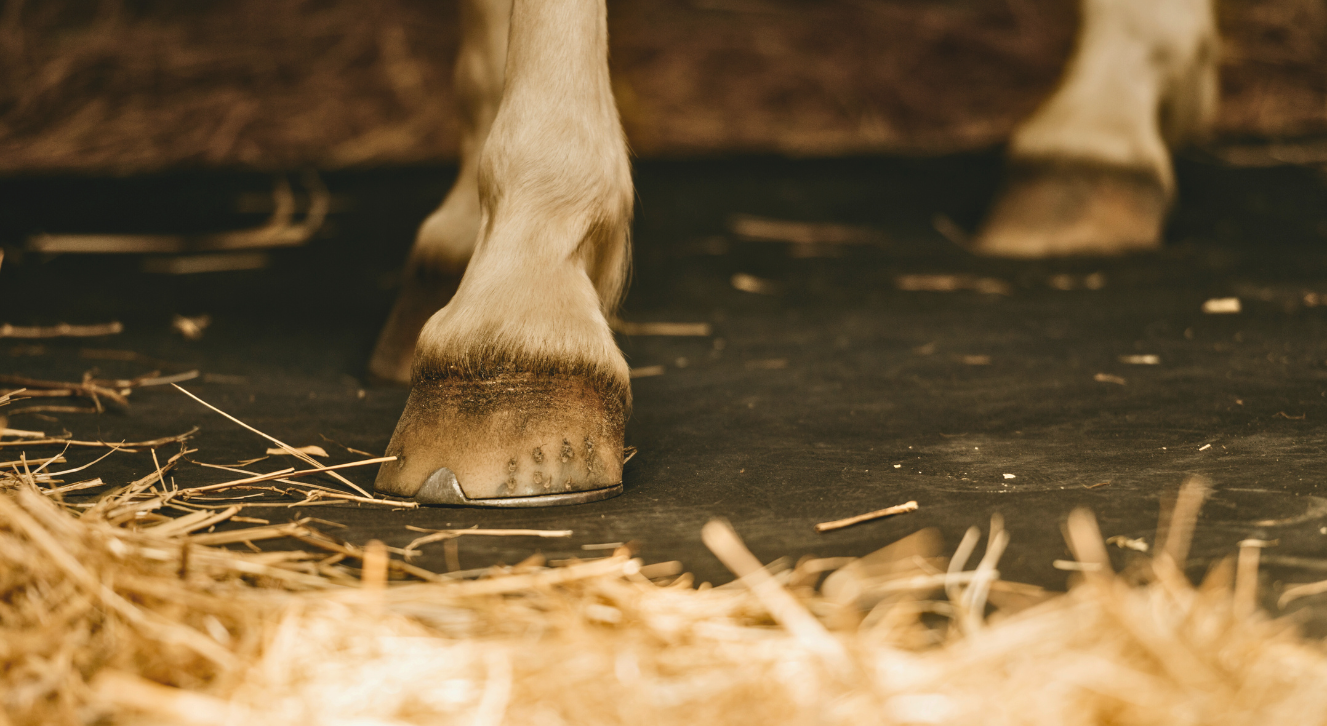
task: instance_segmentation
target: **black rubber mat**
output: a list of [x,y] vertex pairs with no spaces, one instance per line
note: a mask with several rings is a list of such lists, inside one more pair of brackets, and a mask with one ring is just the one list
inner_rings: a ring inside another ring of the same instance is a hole
[[[623,497],[570,508],[501,511],[441,509],[398,511],[355,505],[254,509],[247,514],[277,521],[313,515],[345,526],[328,532],[357,543],[375,537],[402,546],[417,527],[521,527],[575,530],[570,539],[468,538],[459,543],[462,568],[516,561],[537,550],[552,558],[596,555],[583,544],[637,541],[646,560],[679,559],[703,581],[730,579],[700,542],[699,529],[710,517],[728,517],[759,558],[865,554],[921,527],[939,527],[948,546],[999,512],[1013,536],[1000,570],[1010,579],[1063,588],[1066,576],[1051,561],[1067,556],[1059,525],[1075,506],[1095,510],[1104,533],[1153,540],[1161,499],[1192,472],[1210,476],[1216,488],[1200,519],[1190,572],[1196,576],[1247,537],[1275,541],[1264,553],[1267,584],[1327,578],[1327,495],[1322,492],[1327,414],[1327,186],[1309,169],[1230,170],[1195,159],[1180,162],[1181,195],[1165,251],[1116,261],[1014,262],[974,259],[950,239],[975,226],[998,181],[999,155],[990,153],[936,159],[726,160],[640,163],[635,279],[622,316],[633,322],[710,322],[711,337],[622,337],[631,366],[663,373],[634,380],[636,407],[627,438],[640,451],[626,468]],[[142,274],[137,256],[8,257],[0,271],[0,323],[29,324],[122,320],[124,333],[96,340],[0,341],[0,370],[36,377],[75,380],[92,367],[109,376],[199,369],[216,377],[184,385],[214,404],[292,445],[322,444],[337,463],[384,450],[406,392],[365,386],[363,370],[414,227],[448,186],[451,169],[406,169],[332,174],[324,180],[338,202],[326,232],[305,247],[275,252],[267,270],[182,276]],[[141,179],[33,179],[4,181],[0,221],[10,244],[35,231],[161,230],[243,224],[231,206],[237,194],[265,190],[269,178],[242,174],[198,173]],[[228,464],[262,455],[267,443],[166,387],[136,391],[127,410],[101,414],[11,415],[9,426],[117,440],[155,438],[200,426],[194,459]],[[733,214],[850,226],[843,244],[800,245],[746,239],[732,232]],[[917,512],[819,535],[812,525],[912,500]],[[118,454],[95,469],[109,482],[122,483],[152,470],[145,454]],[[174,314],[210,314],[212,323],[197,342],[170,332]],[[180,485],[221,481],[228,474],[185,465],[174,474]],[[1239,314],[1205,314],[1206,299],[1239,297]],[[417,562],[442,569],[442,545],[431,545]],[[136,352],[140,361],[108,360],[104,349]],[[373,471],[347,473],[367,487]],[[1112,547],[1122,565],[1132,552]]]

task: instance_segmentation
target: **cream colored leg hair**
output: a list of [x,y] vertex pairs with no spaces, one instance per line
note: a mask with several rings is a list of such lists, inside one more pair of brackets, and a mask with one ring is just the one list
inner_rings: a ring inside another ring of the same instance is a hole
[[1010,179],[977,243],[978,251],[1014,256],[1069,254],[1106,254],[1159,246],[1163,219],[1175,189],[1169,147],[1205,133],[1215,116],[1218,97],[1216,68],[1218,40],[1212,0],[1083,0],[1078,44],[1055,93],[1017,129],[1010,143]]
[[459,169],[457,179],[441,205],[421,226],[406,266],[403,287],[378,342],[369,367],[374,378],[408,384],[417,337],[426,320],[451,299],[475,248],[480,218],[478,171],[480,154],[499,107],[503,92],[512,0],[463,0],[459,5],[462,37],[454,70],[454,85],[457,96],[460,126]]
[[627,381],[627,367],[608,326],[606,315],[617,304],[626,280],[633,193],[625,141],[608,78],[606,16],[602,0],[516,0],[513,6],[505,94],[479,159],[478,186],[481,212],[476,247],[454,300],[430,319],[420,336],[415,375],[446,375],[445,367],[459,367],[469,374],[493,366],[519,365],[528,369],[585,372]]
[[479,229],[473,255],[452,301],[429,319],[417,341],[411,397],[387,451],[403,458],[382,468],[376,485],[387,492],[411,497],[439,466],[453,472],[468,496],[478,498],[530,496],[603,487],[620,483],[623,423],[630,403],[628,368],[606,321],[620,298],[627,277],[633,192],[626,146],[608,75],[606,11],[603,0],[517,0],[512,4],[503,96],[478,160]]

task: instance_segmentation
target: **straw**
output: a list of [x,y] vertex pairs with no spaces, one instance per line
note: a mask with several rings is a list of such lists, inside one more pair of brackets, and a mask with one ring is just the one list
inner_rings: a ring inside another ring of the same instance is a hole
[[[314,518],[245,527],[238,521],[249,500],[162,517],[187,489],[164,488],[162,478],[190,462],[182,448],[140,479],[89,500],[74,501],[46,485],[28,461],[0,474],[0,720],[10,724],[326,724],[542,723],[613,724],[993,724],[997,726],[1317,723],[1327,714],[1327,654],[1258,607],[1257,551],[1268,542],[1244,541],[1235,574],[1214,574],[1198,589],[1181,574],[1205,485],[1187,482],[1164,526],[1163,548],[1152,564],[1115,576],[1095,520],[1085,509],[1070,514],[1065,532],[1076,562],[1085,566],[1068,593],[1055,594],[1001,579],[997,564],[1012,535],[994,518],[976,569],[967,569],[982,534],[973,528],[948,564],[929,558],[939,536],[922,532],[862,558],[814,558],[763,567],[728,524],[712,520],[701,533],[706,544],[740,577],[734,586],[694,588],[676,563],[645,564],[622,547],[606,558],[549,563],[537,555],[517,564],[437,574],[403,561],[413,549],[333,539]],[[449,544],[464,536],[566,537],[567,530],[409,528]],[[1327,591],[1320,582],[1286,590],[1291,600]],[[254,543],[286,539],[307,548],[260,551]],[[927,599],[943,587],[949,602]]]

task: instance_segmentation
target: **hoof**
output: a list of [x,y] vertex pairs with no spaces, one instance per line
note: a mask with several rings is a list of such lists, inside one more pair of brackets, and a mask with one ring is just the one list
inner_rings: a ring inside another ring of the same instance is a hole
[[411,369],[417,340],[424,325],[432,315],[448,303],[456,291],[460,279],[459,275],[424,276],[418,273],[408,273],[403,287],[396,300],[377,342],[368,366],[369,380],[375,384],[409,385],[411,381]]
[[1166,187],[1155,175],[1146,171],[1071,161],[1012,162],[1004,189],[997,198],[986,221],[974,242],[973,252],[984,255],[1025,258],[1083,255],[1116,255],[1159,249],[1170,198]]
[[548,506],[581,503],[614,496],[622,492],[623,433],[627,407],[625,392],[582,375],[506,372],[482,378],[450,378],[416,383],[385,453],[398,459],[382,465],[374,486],[379,493],[411,499],[422,504],[498,507]]

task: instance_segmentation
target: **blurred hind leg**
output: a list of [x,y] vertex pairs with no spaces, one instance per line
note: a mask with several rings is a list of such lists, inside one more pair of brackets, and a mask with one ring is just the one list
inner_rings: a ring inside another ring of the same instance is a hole
[[1166,214],[1174,195],[1174,177],[1168,147],[1203,134],[1210,127],[1217,105],[1216,52],[1218,42],[1211,0],[1084,0],[1078,45],[1057,91],[1017,129],[1010,143],[1006,181],[974,243],[981,254],[1015,257],[1118,254],[1159,248]]

